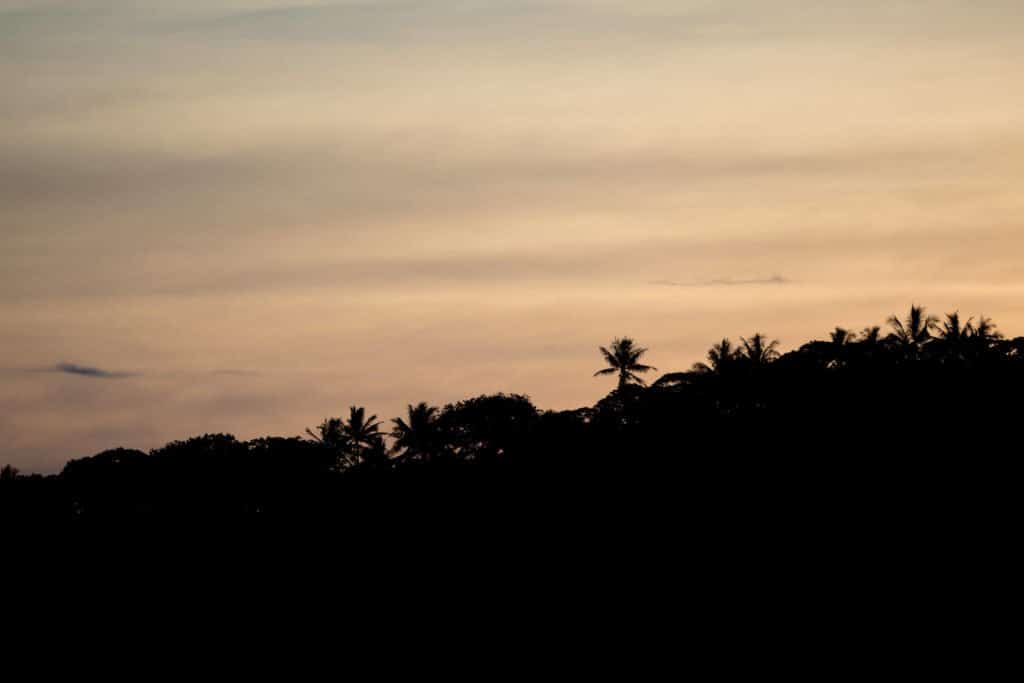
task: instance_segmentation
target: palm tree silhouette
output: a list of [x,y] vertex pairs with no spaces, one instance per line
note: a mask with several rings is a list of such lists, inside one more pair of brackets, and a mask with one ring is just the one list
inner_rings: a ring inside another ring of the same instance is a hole
[[382,442],[382,436],[379,429],[381,423],[377,421],[377,415],[366,416],[364,407],[351,406],[349,419],[342,427],[343,433],[348,440],[350,452],[354,463],[359,462],[365,449],[377,446]]
[[736,358],[736,350],[733,348],[732,343],[728,338],[724,338],[717,344],[713,345],[707,354],[708,363],[696,363],[693,367],[694,372],[720,374],[724,372]]
[[438,408],[421,401],[417,406],[407,405],[408,417],[406,421],[399,417],[392,420],[394,426],[391,435],[394,439],[393,451],[398,454],[404,459],[413,459],[428,460],[435,455],[439,446],[438,431],[436,420]]
[[842,327],[836,327],[830,334],[830,340],[834,346],[839,347],[845,346],[856,341],[856,334]]
[[308,428],[305,431],[312,441],[323,445],[340,454],[346,450],[348,446],[348,439],[344,431],[344,423],[342,419],[338,418],[326,418],[314,431]]
[[887,321],[894,331],[888,338],[902,349],[908,356],[915,356],[919,355],[924,346],[932,339],[932,331],[938,326],[939,320],[935,316],[926,315],[924,306],[912,305],[904,321],[894,314]]
[[859,341],[862,344],[873,347],[879,344],[881,340],[881,329],[878,325],[866,327],[860,334]]
[[758,368],[769,364],[778,358],[779,354],[777,348],[779,344],[778,340],[767,341],[767,337],[760,333],[756,333],[749,339],[741,337],[741,347],[738,353],[739,357],[743,358],[751,367]]
[[830,344],[828,348],[828,361],[827,366],[833,368],[842,366],[847,363],[850,349],[852,344],[857,341],[857,335],[849,330],[841,327],[836,327],[830,334]]
[[946,315],[946,320],[943,324],[938,336],[945,341],[956,344],[960,342],[968,335],[971,328],[971,319],[968,319],[965,325],[962,325],[958,311]]
[[647,352],[646,348],[636,346],[634,340],[628,337],[614,339],[610,348],[599,347],[601,353],[607,363],[608,367],[596,372],[593,376],[618,374],[619,378],[618,388],[620,392],[627,384],[632,383],[643,385],[644,383],[637,373],[644,373],[657,368],[639,363],[639,359]]
[[946,314],[946,319],[938,333],[938,337],[933,343],[939,345],[945,360],[963,360],[964,347],[969,338],[972,327],[971,318],[963,325],[958,311]]
[[886,349],[881,333],[881,326],[874,325],[865,327],[857,337],[855,345],[847,349],[847,358],[848,362],[867,363],[875,359],[877,355]]
[[996,330],[996,326],[991,319],[981,315],[979,318],[977,324],[972,324],[969,319],[965,329],[966,334],[974,339],[983,341],[987,343],[998,340],[1002,338],[1002,334]]
[[1003,335],[996,330],[996,326],[991,319],[981,315],[977,323],[973,325],[969,320],[966,326],[965,335],[973,353],[976,357],[988,355],[996,341],[1002,339]]

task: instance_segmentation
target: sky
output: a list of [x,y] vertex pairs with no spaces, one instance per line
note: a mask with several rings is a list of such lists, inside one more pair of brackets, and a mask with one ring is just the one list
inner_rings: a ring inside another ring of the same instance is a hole
[[419,400],[440,404],[487,392],[524,392],[542,409],[591,405],[613,388],[614,379],[591,377],[601,365],[597,347],[625,334],[650,348],[648,360],[662,371],[687,369],[718,339],[764,332],[789,350],[840,325],[860,329],[920,302],[933,311],[992,316],[1006,334],[1024,335],[1024,3],[1016,0],[379,0],[296,3],[268,0],[0,0],[0,461],[28,471],[57,472],[67,460],[117,446],[146,449],[206,432],[293,436],[356,403],[387,420]]

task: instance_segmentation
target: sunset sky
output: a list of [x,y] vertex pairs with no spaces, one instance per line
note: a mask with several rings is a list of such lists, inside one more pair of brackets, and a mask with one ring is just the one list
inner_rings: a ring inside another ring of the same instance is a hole
[[596,347],[624,334],[651,348],[648,360],[662,371],[687,369],[719,338],[763,331],[790,349],[839,325],[860,329],[918,301],[933,311],[990,315],[1007,334],[1024,335],[1024,1],[1016,0],[379,0],[291,3],[268,0],[0,0],[0,463],[45,473],[114,445],[146,449],[203,432],[291,436],[357,403],[388,419],[418,400],[439,404],[486,392],[525,392],[543,409],[594,404],[615,382],[591,376],[601,366]]

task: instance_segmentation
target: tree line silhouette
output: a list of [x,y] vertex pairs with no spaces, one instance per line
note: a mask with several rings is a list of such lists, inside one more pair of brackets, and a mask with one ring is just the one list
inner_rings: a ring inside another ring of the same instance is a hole
[[716,343],[689,371],[664,373],[648,386],[643,377],[657,369],[643,362],[649,351],[626,336],[598,349],[604,365],[594,376],[616,378],[616,388],[593,406],[563,411],[541,411],[525,395],[488,394],[439,407],[417,402],[387,425],[358,405],[345,417],[328,417],[300,437],[266,437],[243,442],[228,434],[206,434],[145,452],[120,448],[68,462],[57,476],[23,475],[9,465],[0,470],[0,512],[5,518],[68,524],[146,519],[176,521],[244,517],[360,520],[361,525],[449,523],[463,524],[532,519],[567,523],[585,510],[589,529],[663,519],[713,508],[723,517],[748,513],[755,508],[784,509],[796,500],[835,510],[845,503],[865,516],[938,498],[986,508],[1006,500],[998,493],[1014,479],[994,475],[1015,467],[1024,369],[1024,337],[1006,339],[986,316],[964,320],[954,311],[941,320],[915,304],[906,315],[856,333],[838,326],[825,338],[782,354],[778,342],[760,333]]

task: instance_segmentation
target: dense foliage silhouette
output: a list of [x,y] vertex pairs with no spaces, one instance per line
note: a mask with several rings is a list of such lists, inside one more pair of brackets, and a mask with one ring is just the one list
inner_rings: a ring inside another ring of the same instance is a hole
[[541,524],[547,529],[642,533],[672,519],[705,519],[751,526],[782,517],[808,524],[834,525],[855,519],[881,519],[919,509],[949,516],[948,521],[1004,516],[1016,480],[1017,434],[1024,374],[1024,337],[1004,339],[990,319],[949,313],[942,321],[915,304],[905,316],[891,316],[888,335],[875,326],[856,333],[842,327],[785,354],[764,334],[719,342],[689,371],[667,373],[646,387],[640,375],[655,368],[639,362],[647,351],[626,337],[598,350],[607,366],[596,374],[617,376],[617,388],[590,408],[542,412],[524,395],[489,394],[438,407],[418,402],[392,421],[389,431],[362,407],[351,406],[347,418],[329,417],[302,438],[268,437],[245,442],[225,434],[209,434],[167,444],[150,452],[116,449],[70,461],[57,476],[23,475],[9,465],[0,470],[0,513],[6,519],[60,524],[260,518],[344,520],[350,527]]

